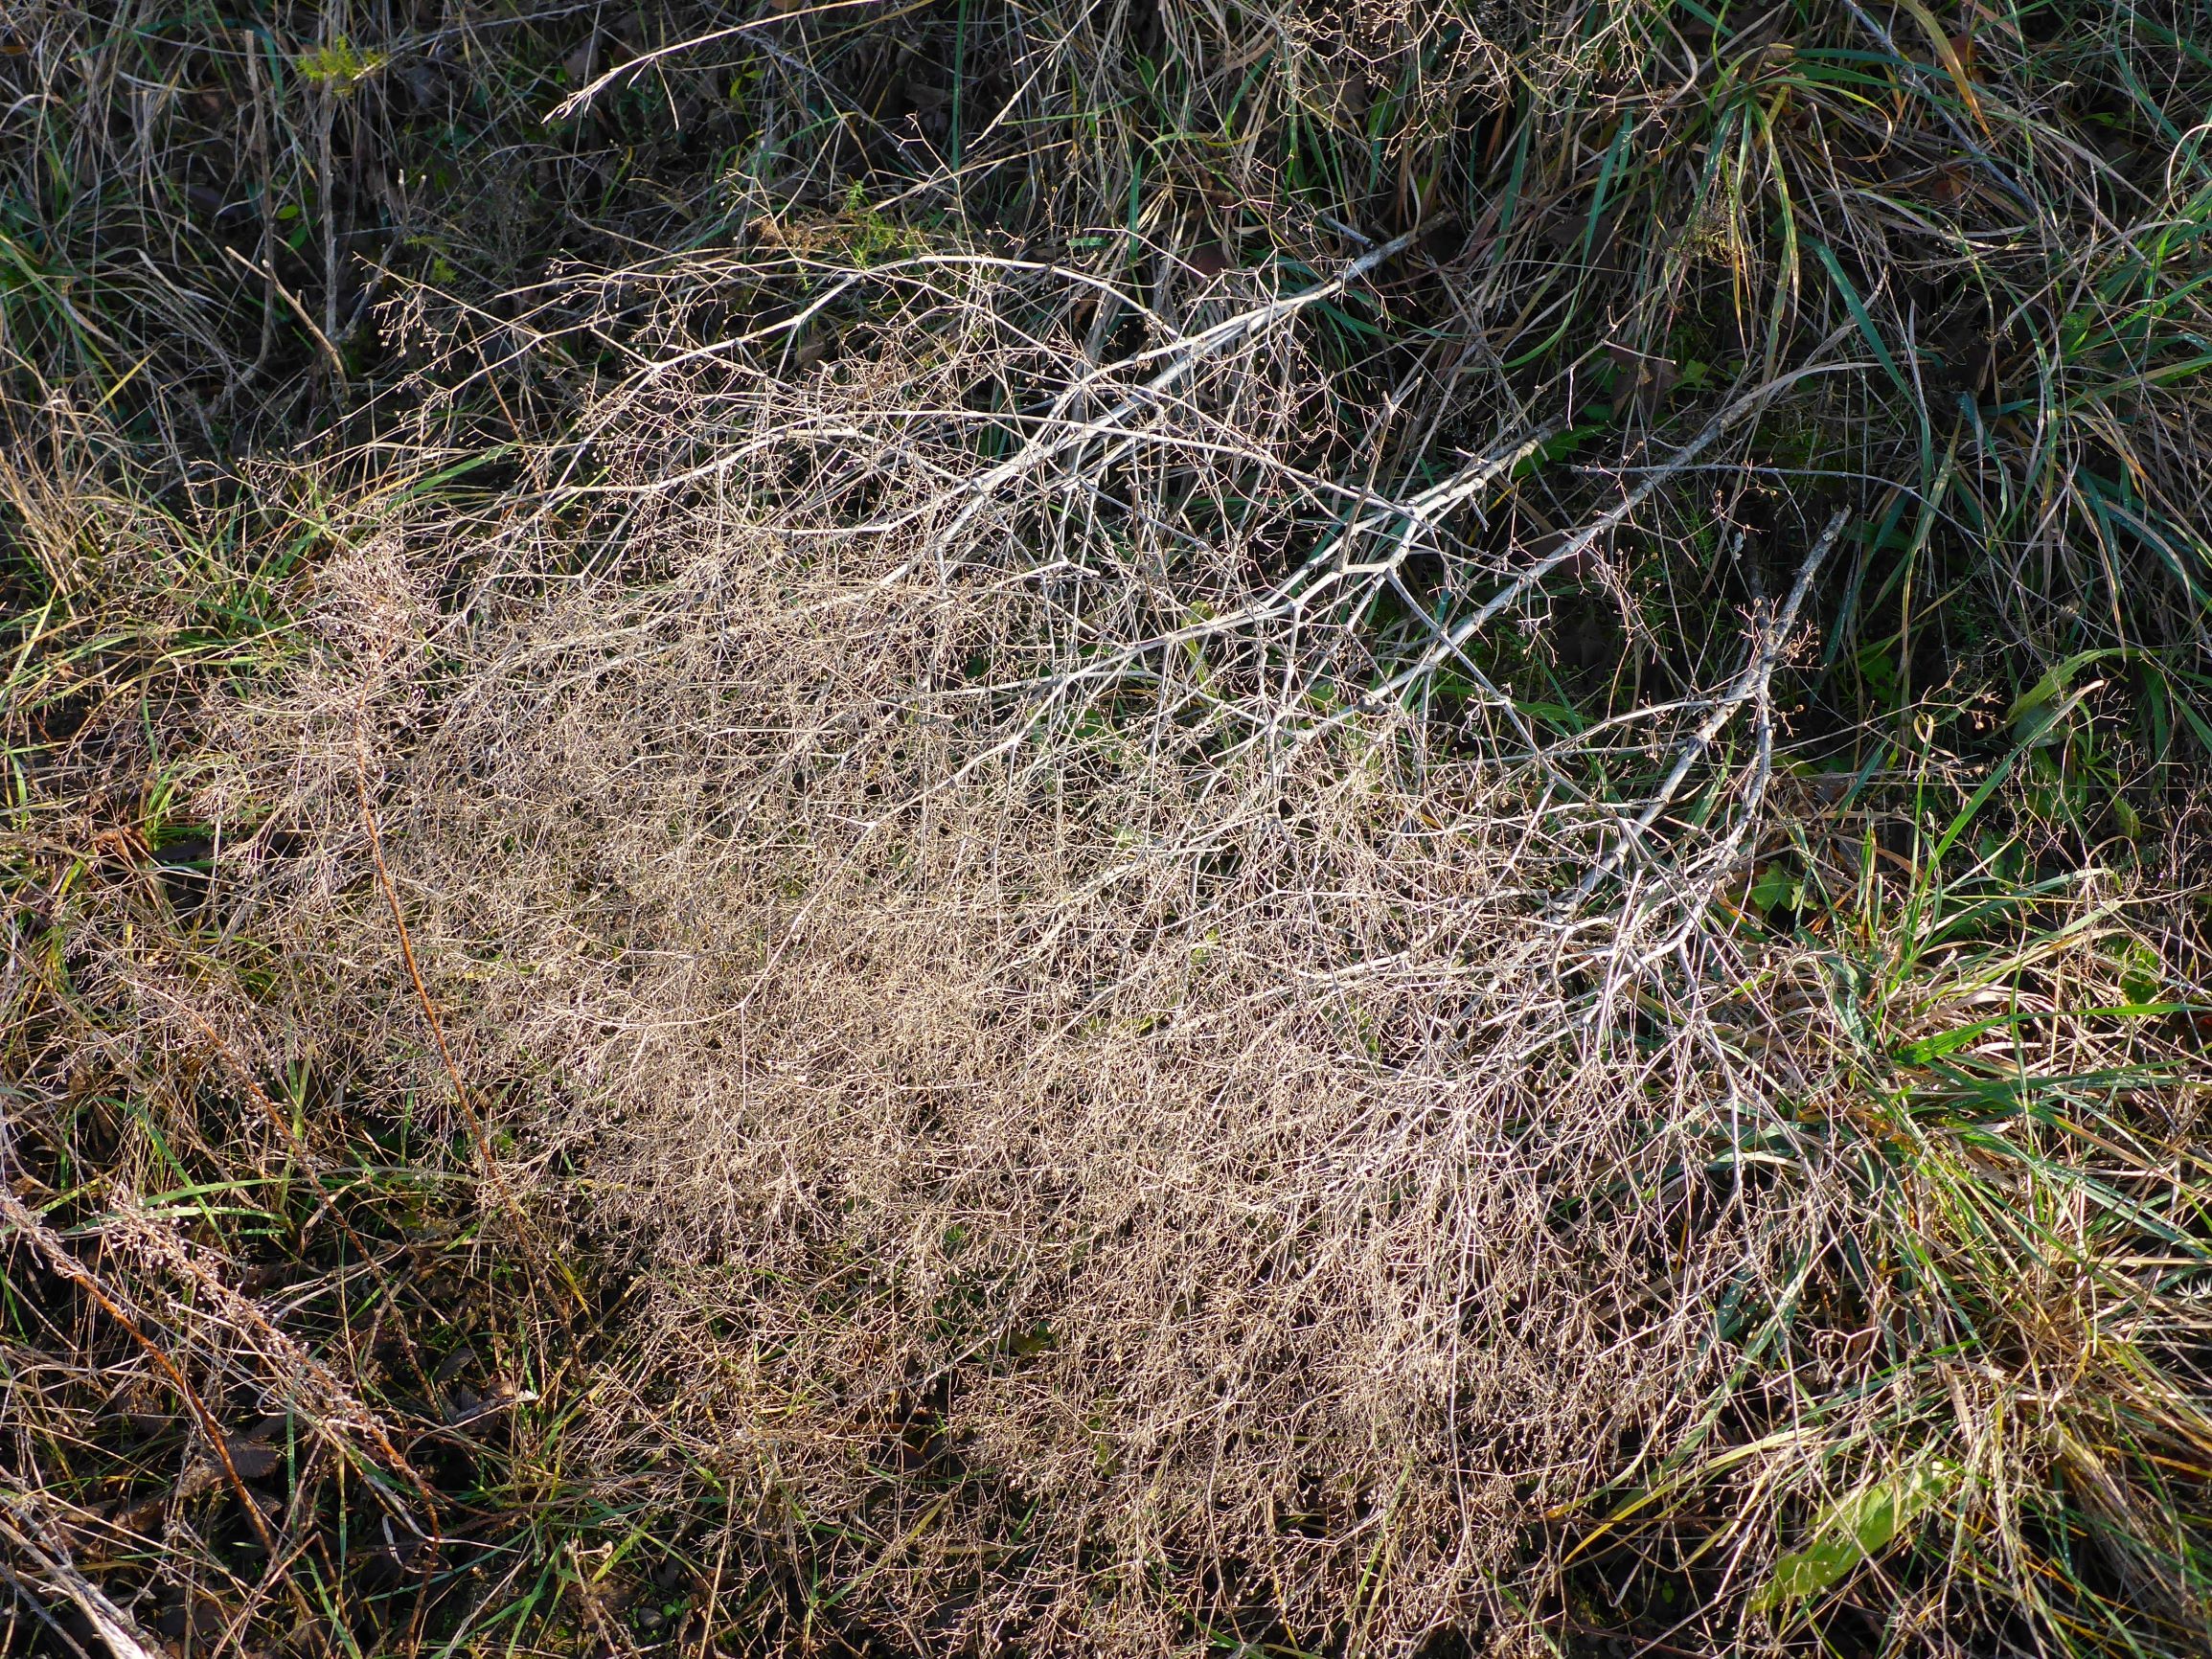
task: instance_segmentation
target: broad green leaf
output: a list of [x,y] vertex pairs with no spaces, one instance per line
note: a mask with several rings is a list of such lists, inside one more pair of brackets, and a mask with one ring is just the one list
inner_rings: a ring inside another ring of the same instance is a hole
[[1766,867],[1748,892],[1747,898],[1765,913],[1779,905],[1795,910],[1801,896],[1801,885],[1781,863],[1771,863]]
[[2013,703],[2005,715],[2006,724],[2018,724],[2028,716],[2069,688],[2074,675],[2086,666],[2108,657],[2126,654],[2124,648],[2104,648],[2083,651],[2066,659],[2049,670]]
[[1895,1052],[1895,1057],[1904,1064],[1925,1065],[1967,1047],[1992,1030],[2017,1022],[2017,1018],[2000,1017],[1976,1022],[1956,1030],[1904,1044]]
[[1955,1464],[1932,1456],[1869,1484],[1828,1507],[1814,1523],[1813,1542],[1781,1557],[1770,1579],[1751,1598],[1754,1611],[1769,1611],[1798,1604],[1829,1589],[1903,1534],[1919,1516],[1956,1485],[1961,1471]]
[[2122,960],[2121,987],[2131,1005],[2141,1006],[2153,1004],[2158,1000],[2165,984],[2164,964],[2156,952],[2139,939],[2127,942]]

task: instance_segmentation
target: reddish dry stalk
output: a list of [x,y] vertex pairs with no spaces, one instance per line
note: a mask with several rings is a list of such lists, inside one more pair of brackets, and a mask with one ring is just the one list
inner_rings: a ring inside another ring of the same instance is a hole
[[[419,967],[397,892],[382,852],[380,832],[369,792],[365,727],[357,727],[357,787],[361,816],[368,832],[373,862],[381,891],[387,901],[409,979],[454,1091],[455,1100],[466,1120],[486,1176],[515,1223],[521,1241],[536,1255],[540,1267],[550,1261],[580,1311],[588,1307],[580,1285],[527,1216],[501,1172],[483,1119],[471,1102],[459,1069],[446,1041],[439,1016]],[[359,713],[365,721],[365,705]]]

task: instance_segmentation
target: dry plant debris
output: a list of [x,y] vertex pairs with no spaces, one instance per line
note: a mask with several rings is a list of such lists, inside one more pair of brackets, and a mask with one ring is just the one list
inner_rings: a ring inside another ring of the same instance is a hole
[[0,1625],[8,1651],[143,1654],[2189,1654],[2212,1642],[2207,1174],[2207,282],[2209,36],[2181,5],[1306,5],[270,0],[241,12],[28,0],[0,23],[0,568],[8,596],[0,873]]

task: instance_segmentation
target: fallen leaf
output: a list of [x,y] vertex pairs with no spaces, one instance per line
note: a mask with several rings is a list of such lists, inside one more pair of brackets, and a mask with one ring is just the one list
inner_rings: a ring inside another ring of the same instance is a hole
[[1211,280],[1233,268],[1235,257],[1224,244],[1213,243],[1195,248],[1185,258],[1185,263],[1202,280]]
[[283,1451],[262,1441],[248,1436],[225,1434],[224,1448],[231,1467],[240,1480],[251,1481],[265,1478],[283,1463]]

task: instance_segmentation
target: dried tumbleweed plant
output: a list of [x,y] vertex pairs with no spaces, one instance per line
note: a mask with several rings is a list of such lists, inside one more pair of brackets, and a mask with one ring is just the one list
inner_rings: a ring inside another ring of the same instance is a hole
[[[1260,1593],[1296,1628],[1351,1623],[1380,1642],[1504,1606],[1534,1524],[1611,1476],[1619,1446],[1668,1438],[1725,1359],[1699,1311],[1823,1223],[1819,1193],[1686,1177],[1753,1110],[1709,1050],[1701,917],[1767,786],[1769,680],[1805,589],[1746,633],[1735,683],[1571,745],[1541,742],[1504,696],[1480,690],[1446,719],[1431,697],[1478,629],[1378,622],[1418,559],[1514,594],[1544,570],[1476,540],[1485,494],[1542,435],[1511,432],[1415,499],[1349,489],[1298,466],[1322,410],[1292,323],[1400,252],[1389,245],[1322,285],[1254,306],[1106,370],[1028,326],[1056,277],[976,260],[914,260],[836,279],[905,324],[876,354],[779,380],[695,352],[608,395],[542,511],[462,542],[392,532],[317,572],[319,651],[234,716],[235,792],[318,851],[256,877],[315,1017],[389,1043],[437,1096],[390,918],[362,890],[353,756],[365,742],[414,951],[463,1071],[505,1083],[502,1125],[527,1148],[520,1183],[646,1271],[653,1365],[604,1409],[605,1432],[668,1438],[777,1509],[855,1529],[843,1564],[884,1618],[927,1622],[969,1562],[1016,1557],[966,1604],[965,1625],[1147,1650]],[[1760,739],[1703,833],[1658,835],[1657,814],[1732,719]],[[1578,782],[1608,752],[1677,758],[1649,807],[1601,805]],[[944,1480],[879,1489],[926,1403]],[[1662,467],[1548,559],[1569,558],[1669,479]],[[1199,1573],[1221,1606],[1174,1613],[1158,1572]],[[1788,383],[1738,398],[1678,458],[1691,462]],[[1657,1044],[1637,1037],[1657,1003],[1682,1014]],[[1805,540],[1809,579],[1841,519]]]

